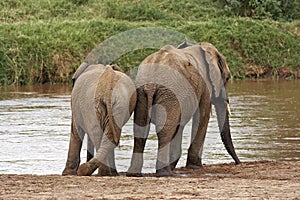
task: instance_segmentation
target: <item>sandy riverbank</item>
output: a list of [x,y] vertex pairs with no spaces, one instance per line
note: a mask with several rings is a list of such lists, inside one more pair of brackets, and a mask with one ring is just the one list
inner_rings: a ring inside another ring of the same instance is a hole
[[189,170],[182,168],[176,170],[176,177],[160,178],[154,177],[150,174],[137,178],[121,176],[117,177],[85,177],[69,176],[65,177],[57,175],[10,175],[4,174],[0,175],[0,199],[300,199],[300,161],[293,162],[258,161],[260,162],[247,162],[240,165],[227,164],[205,165],[205,168],[200,170]]

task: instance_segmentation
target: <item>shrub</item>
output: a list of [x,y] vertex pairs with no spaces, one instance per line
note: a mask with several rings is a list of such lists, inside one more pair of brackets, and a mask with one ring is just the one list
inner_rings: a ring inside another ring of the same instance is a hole
[[258,18],[258,19],[269,18],[276,20],[282,19],[283,20],[287,20],[300,19],[300,0],[263,0],[265,1],[257,0],[248,0],[244,1],[238,0],[223,0],[224,4],[224,11],[229,15],[234,15],[238,16]]

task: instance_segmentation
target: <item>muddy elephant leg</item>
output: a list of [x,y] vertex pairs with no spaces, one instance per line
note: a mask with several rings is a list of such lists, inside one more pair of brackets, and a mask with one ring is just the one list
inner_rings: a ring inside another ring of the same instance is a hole
[[184,126],[179,126],[179,127],[175,136],[172,140],[171,144],[170,157],[170,163],[171,170],[175,169],[176,166],[181,156],[182,152],[182,137]]
[[[97,151],[97,152],[94,158],[92,158],[89,162],[81,164],[78,169],[77,174],[80,176],[88,176],[92,175],[94,171],[98,168],[102,168],[104,164],[105,167],[110,167],[110,163],[111,163],[109,155],[114,149],[116,146],[111,140],[110,141],[106,135],[107,131],[105,131],[102,138],[101,142],[100,147]],[[111,175],[109,174],[102,174],[105,175]]]
[[148,100],[146,95],[145,94],[141,94],[141,92],[138,92],[138,96],[137,103],[134,113],[134,145],[132,157],[130,166],[126,174],[128,176],[142,176],[141,171],[142,173],[143,159],[143,155],[146,142],[148,137],[150,126],[150,117],[149,115],[150,111],[150,107],[148,104]]
[[62,173],[62,175],[77,175],[77,170],[80,163],[80,153],[82,145],[83,135],[84,137],[84,133],[80,128],[78,132],[72,117],[71,130],[69,145],[68,156],[65,168]]
[[200,102],[200,106],[199,107],[196,111],[193,117],[192,128],[191,140],[191,144],[188,150],[188,156],[186,166],[188,168],[196,169],[201,168],[203,167],[202,162],[202,152],[205,138],[209,121],[211,108],[211,104],[207,104],[203,103]]

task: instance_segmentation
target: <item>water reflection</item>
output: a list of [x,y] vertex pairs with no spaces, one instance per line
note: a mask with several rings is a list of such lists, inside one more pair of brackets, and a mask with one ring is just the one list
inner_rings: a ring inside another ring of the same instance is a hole
[[[60,174],[64,166],[67,153],[70,128],[70,98],[71,86],[49,85],[41,86],[15,87],[1,88],[0,103],[0,173]],[[243,161],[249,161],[266,159],[285,160],[300,160],[300,117],[299,113],[300,103],[300,81],[233,81],[229,87],[229,91],[232,114],[231,119],[232,135],[238,156]],[[203,154],[203,163],[216,163],[233,162],[223,146],[218,131],[215,114],[212,115],[209,126]],[[126,171],[129,166],[133,143],[132,136],[132,119],[123,127],[121,145],[116,150],[117,167],[119,171]],[[144,172],[154,172],[157,149],[157,142],[154,127],[151,126],[150,138],[147,142],[145,154]],[[183,154],[178,166],[184,166],[187,152],[187,148],[190,142],[190,135],[191,123],[184,129]],[[85,150],[82,153],[83,161],[85,158]],[[82,148],[86,149],[86,140]]]

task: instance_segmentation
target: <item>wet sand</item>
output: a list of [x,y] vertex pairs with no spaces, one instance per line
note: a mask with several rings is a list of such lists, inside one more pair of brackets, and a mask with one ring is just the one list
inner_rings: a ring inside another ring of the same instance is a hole
[[300,161],[289,162],[281,161],[259,161],[257,162],[245,162],[240,165],[228,164],[223,164],[205,165],[204,169],[193,170],[182,168],[176,169],[176,177],[168,177],[158,178],[151,174],[144,174],[144,177],[126,177],[123,172],[119,177],[102,177],[96,176],[86,177],[51,175],[22,175],[4,174],[0,175],[0,199],[300,199]]

